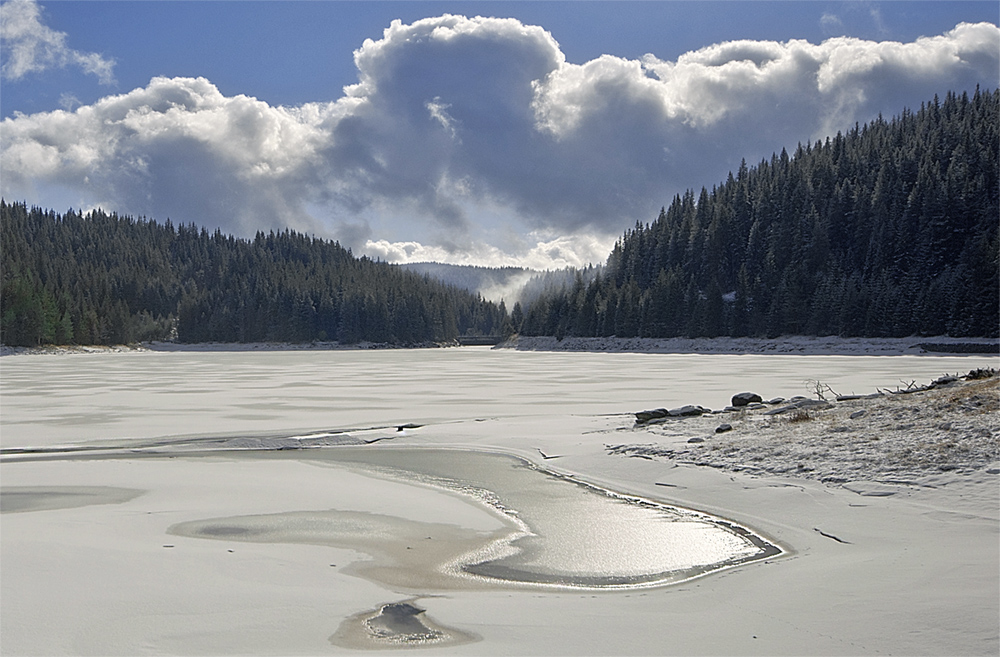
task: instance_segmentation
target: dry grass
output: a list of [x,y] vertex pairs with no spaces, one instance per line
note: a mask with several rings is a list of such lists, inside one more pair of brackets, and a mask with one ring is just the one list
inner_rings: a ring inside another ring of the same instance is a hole
[[982,413],[993,412],[1000,410],[1000,377],[995,376],[990,378],[971,382],[953,391],[946,399],[947,403],[961,405],[967,408],[963,410],[975,410]]
[[805,410],[799,410],[795,411],[792,415],[790,415],[787,421],[790,423],[796,423],[805,422],[813,420],[813,417]]
[[[833,483],[858,480],[895,482],[950,472],[969,474],[983,471],[1000,461],[1000,375],[986,379],[968,380],[907,394],[886,394],[879,397],[833,404],[827,409],[797,409],[781,416],[764,416],[749,410],[740,414],[732,432],[712,436],[704,442],[665,449],[655,445],[617,446],[615,453],[640,453],[735,471],[764,475],[798,476]],[[690,433],[708,432],[717,417],[690,419],[683,426]]]

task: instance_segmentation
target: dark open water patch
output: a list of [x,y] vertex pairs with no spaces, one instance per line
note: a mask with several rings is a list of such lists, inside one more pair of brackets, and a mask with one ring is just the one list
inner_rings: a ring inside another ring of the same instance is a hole
[[69,486],[47,486],[43,487],[21,486],[0,487],[0,513],[17,513],[72,508],[94,505],[123,503],[131,500],[146,492],[142,490],[116,487]]
[[211,525],[201,528],[196,532],[201,535],[211,537],[245,537],[255,534],[254,530],[247,527],[239,526],[215,525]]

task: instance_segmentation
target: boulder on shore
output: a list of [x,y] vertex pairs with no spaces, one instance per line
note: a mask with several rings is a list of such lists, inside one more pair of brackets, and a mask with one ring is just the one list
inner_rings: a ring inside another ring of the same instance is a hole
[[669,414],[666,408],[659,408],[657,409],[635,412],[637,422],[647,422],[651,420],[665,417]]
[[733,396],[731,402],[732,406],[737,407],[747,406],[752,403],[760,403],[764,401],[761,396],[755,393],[749,392],[742,392]]
[[763,415],[769,416],[782,414],[793,410],[802,409],[814,409],[818,410],[828,408],[832,406],[832,404],[824,400],[803,398],[799,399],[793,398],[792,403],[765,412]]
[[702,407],[693,405],[686,405],[681,407],[669,410],[668,413],[671,417],[677,417],[698,416],[710,411]]
[[686,405],[681,407],[675,408],[669,410],[662,408],[641,411],[635,413],[636,421],[638,424],[642,424],[666,418],[675,418],[699,416],[704,414],[711,413],[711,410],[701,406],[695,405]]

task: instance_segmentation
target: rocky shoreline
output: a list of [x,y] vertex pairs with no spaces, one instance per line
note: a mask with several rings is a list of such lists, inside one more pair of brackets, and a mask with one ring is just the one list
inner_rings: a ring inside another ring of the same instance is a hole
[[994,370],[976,370],[963,377],[943,377],[930,384],[864,395],[832,396],[813,399],[772,400],[768,403],[754,401],[713,412],[701,407],[703,412],[684,414],[658,410],[637,412],[633,431],[645,433],[651,442],[605,445],[608,454],[689,464],[762,476],[778,476],[814,479],[827,484],[859,487],[866,494],[893,494],[885,485],[939,486],[942,476],[981,473],[1000,476],[1000,378]]

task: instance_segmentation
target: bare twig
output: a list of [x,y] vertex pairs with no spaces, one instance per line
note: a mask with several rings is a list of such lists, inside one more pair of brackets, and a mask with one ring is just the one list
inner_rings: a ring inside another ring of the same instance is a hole
[[807,383],[819,400],[827,401],[826,396],[828,393],[835,398],[841,396],[836,392],[827,384],[825,384],[818,380],[813,380],[809,379]]

